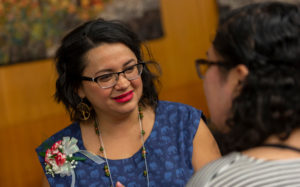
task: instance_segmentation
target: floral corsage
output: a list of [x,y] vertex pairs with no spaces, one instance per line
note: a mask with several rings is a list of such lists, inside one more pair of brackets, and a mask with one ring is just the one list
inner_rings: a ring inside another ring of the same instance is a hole
[[76,161],[81,161],[85,160],[85,158],[72,156],[74,153],[79,152],[79,149],[77,145],[76,145],[78,140],[76,138],[72,137],[73,138],[67,137],[63,137],[63,139],[56,142],[49,148],[44,152],[39,155],[44,156],[45,160],[45,165],[46,174],[51,174],[53,178],[56,174],[60,174],[61,177],[73,175],[72,174],[78,162]]

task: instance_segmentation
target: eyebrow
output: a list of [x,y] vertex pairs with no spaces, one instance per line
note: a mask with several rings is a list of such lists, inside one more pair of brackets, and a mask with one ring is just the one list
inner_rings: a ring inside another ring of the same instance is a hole
[[[113,72],[113,70],[111,69],[104,69],[99,71],[98,71],[94,74],[96,75],[100,73],[107,72]],[[123,64],[122,68],[123,67],[124,68],[125,67],[129,64],[130,64],[135,61],[135,59],[131,59],[127,61]]]

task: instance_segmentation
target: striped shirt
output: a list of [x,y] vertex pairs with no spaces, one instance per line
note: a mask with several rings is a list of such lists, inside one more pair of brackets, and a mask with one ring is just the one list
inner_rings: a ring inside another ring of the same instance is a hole
[[193,176],[189,182],[186,187],[255,187],[300,187],[300,159],[272,160],[268,161],[247,156],[237,152],[233,152],[222,158],[217,160],[210,163],[205,166]]

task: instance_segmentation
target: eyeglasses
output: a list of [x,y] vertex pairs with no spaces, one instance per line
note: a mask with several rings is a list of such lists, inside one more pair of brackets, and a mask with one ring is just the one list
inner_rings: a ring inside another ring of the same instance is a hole
[[195,62],[197,73],[200,78],[203,79],[209,67],[213,65],[223,66],[227,66],[225,65],[227,64],[219,62],[215,62],[209,61],[205,59],[196,59]]
[[123,74],[126,79],[130,81],[130,80],[134,80],[138,78],[141,74],[143,70],[145,63],[140,63],[127,67],[122,71],[119,72],[109,73],[92,78],[83,76],[82,75],[81,80],[90,81],[96,82],[101,88],[108,88],[112,87],[116,85],[120,74]]

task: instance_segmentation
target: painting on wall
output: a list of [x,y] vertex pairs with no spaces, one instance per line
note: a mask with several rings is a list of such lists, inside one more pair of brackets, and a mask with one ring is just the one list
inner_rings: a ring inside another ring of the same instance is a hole
[[51,58],[53,57],[62,37],[71,29],[87,20],[101,18],[112,20],[121,20],[134,30],[138,34],[142,40],[150,40],[159,38],[163,36],[163,30],[160,13],[160,0],[0,0],[0,26],[1,30],[0,35],[0,65],[5,65]]
[[217,0],[217,1],[219,8],[219,13],[220,17],[221,17],[227,13],[229,11],[233,9],[235,9],[246,5],[249,4],[263,2],[275,2],[273,1],[282,2],[298,4],[300,5],[300,0]]

